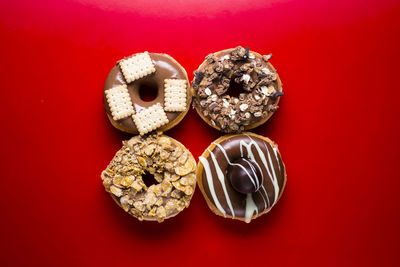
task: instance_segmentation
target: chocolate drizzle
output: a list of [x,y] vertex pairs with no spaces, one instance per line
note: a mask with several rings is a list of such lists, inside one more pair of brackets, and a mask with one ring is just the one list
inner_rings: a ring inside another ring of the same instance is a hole
[[[247,134],[234,135],[224,140],[220,143],[212,143],[216,146],[211,150],[208,150],[209,157],[205,158],[201,155],[199,166],[202,166],[204,170],[200,179],[204,189],[204,193],[212,204],[225,216],[230,216],[233,218],[240,218],[248,222],[253,218],[274,206],[282,192],[285,181],[285,168],[277,148],[261,138],[251,133]],[[261,170],[262,176],[262,184],[257,192],[248,194],[243,194],[235,190],[229,182],[227,174],[228,167],[241,158],[247,158],[257,163]]]
[[263,177],[262,173],[261,168],[258,163],[255,162],[250,159],[244,158],[240,158],[233,162],[228,166],[227,175],[231,185],[235,190],[243,194],[253,193],[259,190],[263,182]]

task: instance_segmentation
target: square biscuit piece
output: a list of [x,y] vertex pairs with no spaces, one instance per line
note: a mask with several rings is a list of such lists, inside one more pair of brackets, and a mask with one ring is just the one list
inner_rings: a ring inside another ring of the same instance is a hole
[[133,105],[126,85],[119,85],[105,91],[106,99],[108,104],[110,108],[111,113],[114,120],[117,120],[130,116],[135,113]]
[[169,121],[165,112],[163,108],[160,104],[160,102],[138,112],[132,116],[132,117],[137,128],[141,136],[156,129],[168,123]]
[[156,71],[153,63],[148,52],[136,54],[128,58],[119,61],[119,65],[125,79],[128,84],[138,79],[148,75]]
[[182,79],[165,79],[164,82],[165,86],[164,91],[164,107],[165,111],[176,112],[181,112],[186,110],[187,96],[187,81]]

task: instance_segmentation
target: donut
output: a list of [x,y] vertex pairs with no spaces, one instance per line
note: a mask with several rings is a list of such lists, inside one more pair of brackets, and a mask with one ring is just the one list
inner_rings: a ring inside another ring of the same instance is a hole
[[[175,60],[170,56],[166,54],[145,52],[135,54],[121,60],[111,69],[106,79],[103,92],[103,100],[106,113],[112,125],[116,128],[122,131],[134,134],[146,134],[152,131],[165,131],[170,129],[180,122],[188,111],[191,101],[188,78],[185,69]],[[152,91],[156,91],[157,96],[152,100],[149,101],[141,96],[142,90]]]
[[210,209],[216,214],[228,218],[244,221],[248,223],[252,220],[268,212],[277,202],[281,196],[286,183],[286,171],[276,144],[269,139],[265,137],[248,132],[240,134],[223,136],[216,140],[207,148],[199,159],[197,171],[197,181],[200,189]]
[[193,105],[202,119],[215,129],[227,133],[237,133],[257,127],[267,121],[278,108],[279,99],[283,94],[281,81],[275,69],[269,61],[272,55],[261,55],[246,48],[239,46],[234,49],[229,49],[221,51],[208,55],[205,60],[194,73],[194,77],[192,84]]
[[[196,167],[196,163],[191,153],[180,143],[174,139],[160,133],[154,133],[154,134],[143,136],[138,135],[127,141],[123,141],[123,146],[116,154],[107,167],[101,174],[102,181],[106,191],[108,191],[117,204],[130,214],[140,220],[153,221],[161,222],[176,215],[186,207],[188,207],[196,186],[196,178],[195,173]],[[144,177],[147,173],[154,177],[155,183],[151,185],[146,185]]]

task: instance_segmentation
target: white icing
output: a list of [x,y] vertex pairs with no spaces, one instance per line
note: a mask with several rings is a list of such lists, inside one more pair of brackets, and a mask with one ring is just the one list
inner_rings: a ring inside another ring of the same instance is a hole
[[250,168],[252,172],[253,176],[252,175],[248,175],[249,180],[253,183],[254,186],[257,190],[259,187],[259,181],[258,181],[256,172],[254,167],[248,160],[243,158],[243,160],[247,162],[250,167]]
[[217,198],[214,187],[213,183],[212,176],[210,168],[208,161],[204,157],[200,156],[199,159],[200,161],[203,165],[205,171],[209,189],[214,202],[218,210],[225,216],[226,216],[226,212],[225,211],[222,207],[220,203]]
[[[254,208],[258,215],[258,209],[255,204],[252,198],[251,194],[247,194],[246,203],[245,216],[245,220],[246,222],[250,222],[252,215],[253,217],[254,210],[252,211]],[[227,155],[225,150],[220,144],[216,143],[213,143],[221,150],[225,157],[229,165],[237,165],[244,169],[248,176],[251,178],[251,176],[244,167],[239,164],[231,163]],[[261,184],[263,184],[264,178],[263,177],[263,173],[261,168],[253,156],[252,160],[257,164],[257,169],[258,167],[262,176],[262,182]],[[264,202],[264,209],[266,209],[267,205],[264,197],[261,192],[262,191],[258,191],[260,194]],[[262,188],[264,192],[267,199],[268,205],[269,207],[270,200],[269,202],[268,196],[265,189],[263,185],[262,186],[261,188]],[[244,158],[243,155],[243,149],[241,143],[240,144],[240,149],[242,158]],[[252,169],[254,176],[256,176],[255,171],[256,170]],[[252,164],[248,164],[252,167],[253,168]],[[250,148],[250,154],[251,152],[251,146]],[[258,179],[254,179],[257,181],[258,183]],[[247,216],[251,216],[248,219]]]
[[225,197],[227,203],[231,211],[232,216],[234,219],[235,215],[235,214],[226,188],[225,180],[225,176],[220,167],[213,153],[209,150],[208,150],[211,156],[213,163],[214,163],[218,179],[220,181]]
[[[270,167],[272,171],[273,175],[273,180],[272,178],[275,193],[274,196],[274,201],[273,206],[276,202],[278,197],[279,190],[279,186],[277,180],[277,179],[273,165],[269,151],[265,143],[264,144],[264,145],[266,149],[270,165]],[[279,160],[278,163],[279,165]]]
[[279,158],[277,153],[277,149],[274,147],[273,146],[273,150],[278,163],[278,165],[277,163],[279,171],[281,171],[280,165],[279,162]]
[[[270,203],[268,195],[265,189],[264,185],[263,184],[261,188],[259,191],[264,201],[264,209],[265,209],[270,206]],[[266,198],[265,199],[261,192],[261,189],[263,190],[265,194]],[[265,201],[266,200],[268,201]]]
[[255,211],[258,216],[258,210],[256,206],[252,197],[252,194],[247,194],[246,201],[245,218],[245,222],[248,223],[250,222],[254,214]]
[[[245,167],[240,164],[230,162],[230,161],[227,155],[225,150],[221,145],[217,143],[212,143],[214,144],[220,148],[220,149],[223,153],[229,165],[234,166],[238,166],[244,170],[249,178],[250,178],[253,184],[254,185],[256,186],[254,181],[252,177]],[[257,180],[256,178],[255,180]],[[261,173],[262,175],[262,172]]]
[[[244,149],[246,149],[247,157],[252,160],[260,171],[262,177],[261,184],[256,175],[256,170],[253,164],[249,164],[252,174],[249,173],[245,167],[240,164],[234,163],[230,161],[225,149],[219,143],[214,143],[222,152],[229,165],[234,166],[238,166],[244,170],[255,187],[260,189],[257,191],[262,198],[264,203],[264,209],[271,207],[276,203],[279,193],[279,186],[270,153],[265,143],[264,144],[267,157],[260,147],[250,136],[246,135],[250,140],[247,144],[245,140],[241,140],[239,141],[241,157],[249,163],[244,157]],[[216,195],[209,163],[204,157],[199,157],[200,162],[202,163],[205,170],[207,180],[211,195],[218,210],[226,217],[226,212],[220,203]],[[222,187],[226,201],[233,217],[235,217],[235,215],[231,200],[227,191],[225,180],[225,175],[222,171],[218,163],[214,154],[209,150],[210,155],[216,170],[217,175]],[[274,200],[271,205],[269,197],[263,184],[264,182],[264,178],[262,168],[256,160],[256,158],[252,150],[252,146],[254,146],[261,161],[273,185],[274,191]],[[258,216],[259,211],[253,199],[252,194],[246,194],[245,220],[248,224],[254,215],[254,211]],[[273,146],[272,148],[277,161],[279,170],[280,172],[279,160],[277,151]],[[264,192],[265,198],[263,195]]]
[[242,154],[242,144],[247,150],[248,156],[254,161],[256,161],[254,156],[251,150],[251,145],[254,145],[261,159],[261,160],[268,171],[269,175],[269,177],[273,185],[274,189],[274,200],[272,205],[274,205],[277,199],[279,191],[279,188],[277,180],[271,160],[269,151],[267,148],[265,142],[264,144],[266,151],[268,155],[269,161],[271,165],[272,172],[273,176],[269,170],[270,167],[267,162],[265,155],[262,151],[260,147],[258,145],[251,137],[247,135],[247,137],[251,140],[249,144],[247,144],[242,140],[240,141],[241,151]]

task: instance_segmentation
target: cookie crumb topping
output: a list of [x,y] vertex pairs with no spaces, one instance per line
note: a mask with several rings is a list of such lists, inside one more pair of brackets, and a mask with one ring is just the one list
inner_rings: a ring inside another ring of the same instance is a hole
[[[238,46],[227,54],[220,57],[210,54],[205,58],[207,63],[203,68],[194,72],[194,78],[192,85],[196,93],[193,105],[201,109],[205,117],[224,132],[232,132],[243,131],[245,127],[258,121],[267,116],[278,108],[276,104],[278,98],[284,94],[278,90],[278,76],[275,70],[271,69],[267,63],[273,54],[265,55],[261,58],[257,58],[249,49]],[[233,82],[241,86],[242,90],[238,97],[231,95],[229,90]]]

